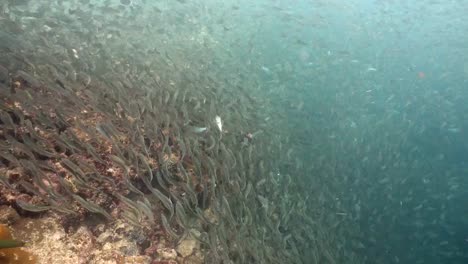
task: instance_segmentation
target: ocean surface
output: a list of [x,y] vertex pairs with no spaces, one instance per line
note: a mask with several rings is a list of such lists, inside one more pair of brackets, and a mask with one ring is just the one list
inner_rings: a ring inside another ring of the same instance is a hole
[[65,215],[75,215],[77,207],[106,221],[118,218],[151,231],[157,222],[173,240],[196,233],[206,263],[357,263],[460,264],[468,262],[468,1],[460,0],[311,0],[307,1],[185,0],[87,0],[27,1],[1,0],[0,5],[0,81],[1,100],[0,167],[6,169],[23,168],[28,176],[19,179],[0,174],[0,185],[22,198],[8,203],[16,208],[36,213],[50,210]]

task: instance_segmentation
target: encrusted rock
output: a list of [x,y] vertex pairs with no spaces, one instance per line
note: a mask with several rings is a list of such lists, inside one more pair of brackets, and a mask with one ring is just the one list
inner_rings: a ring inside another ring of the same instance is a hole
[[167,248],[161,248],[157,250],[159,257],[164,260],[175,260],[177,257],[177,253],[175,249]]
[[202,254],[198,251],[196,253],[186,258],[185,259],[183,263],[198,264],[202,264],[204,263],[204,259]]
[[131,239],[117,238],[113,238],[117,240],[116,241],[112,241],[105,243],[102,247],[103,250],[117,252],[125,256],[134,256],[138,254],[139,250],[135,242],[131,241]]
[[88,252],[93,249],[94,242],[94,238],[92,234],[87,227],[81,226],[76,232],[76,233],[71,236],[71,240],[74,241],[73,246],[77,252]]
[[16,222],[20,217],[16,211],[16,210],[9,206],[0,206],[0,224],[12,224]]
[[206,209],[203,213],[204,217],[211,223],[214,224],[218,223],[218,218],[212,210],[213,209],[210,208]]
[[151,258],[148,256],[127,256],[123,258],[124,263],[129,264],[150,264],[151,262]]
[[199,247],[199,243],[197,240],[193,239],[185,239],[179,244],[177,248],[177,252],[184,258],[193,254],[194,250]]

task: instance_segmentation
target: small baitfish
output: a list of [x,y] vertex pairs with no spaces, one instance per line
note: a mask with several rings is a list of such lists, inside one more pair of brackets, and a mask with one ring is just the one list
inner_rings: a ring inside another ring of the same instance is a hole
[[195,133],[201,133],[206,131],[207,129],[207,127],[199,127],[191,126],[190,128],[189,126],[189,131]]
[[223,131],[222,128],[222,121],[220,117],[218,116],[216,116],[215,119],[215,121],[218,127],[221,132]]
[[269,68],[265,66],[261,66],[261,69],[266,73],[270,73],[270,69]]

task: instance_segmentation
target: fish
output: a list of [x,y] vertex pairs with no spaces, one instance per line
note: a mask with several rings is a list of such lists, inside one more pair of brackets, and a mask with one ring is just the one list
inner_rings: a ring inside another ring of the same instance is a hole
[[188,128],[190,132],[197,133],[201,133],[206,131],[207,129],[207,127],[198,127],[192,126]]
[[49,210],[51,207],[47,205],[43,205],[33,204],[19,200],[17,200],[16,203],[20,208],[26,211],[35,212],[41,212]]
[[142,179],[147,188],[151,191],[154,196],[158,199],[169,212],[170,213],[170,217],[171,219],[174,213],[174,207],[172,202],[170,198],[165,195],[158,190],[152,187],[151,183],[150,183],[148,178],[144,176],[142,176]]
[[42,83],[31,75],[23,71],[19,70],[18,70],[15,76],[15,80],[19,80],[25,83],[33,88],[40,88]]
[[8,240],[3,239],[1,240],[0,241],[0,249],[12,248],[21,247],[25,245],[25,243],[17,240],[7,239]]
[[187,228],[187,222],[189,222],[185,219],[187,218],[186,213],[182,204],[180,203],[182,202],[177,201],[175,206],[175,210],[176,220],[178,224],[182,227]]
[[222,128],[223,126],[222,122],[221,117],[217,115],[215,118],[215,121],[217,126],[221,133],[222,132],[223,132]]
[[173,230],[170,226],[168,221],[165,215],[163,214],[161,214],[161,222],[164,229],[168,234],[174,238],[178,239],[178,236]]
[[150,223],[154,223],[154,217],[149,200],[144,197],[143,196],[143,201],[137,201],[137,203],[139,207],[140,211],[142,211],[146,216],[150,222]]
[[270,73],[270,69],[269,68],[265,66],[261,66],[261,69],[266,73]]
[[0,121],[2,121],[3,125],[4,123],[6,127],[14,131],[15,135],[17,133],[16,128],[16,127],[12,118],[10,114],[4,111],[0,111]]
[[108,219],[112,219],[112,216],[106,211],[101,207],[98,205],[88,201],[81,197],[77,195],[73,195],[73,197],[78,203],[89,211],[93,213],[95,213],[100,214],[104,216]]

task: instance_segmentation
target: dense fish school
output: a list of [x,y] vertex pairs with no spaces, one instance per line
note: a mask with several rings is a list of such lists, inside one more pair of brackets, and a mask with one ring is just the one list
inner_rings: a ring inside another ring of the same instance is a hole
[[[458,205],[466,196],[468,160],[465,95],[457,93],[460,82],[466,86],[467,66],[459,73],[447,69],[458,64],[461,47],[458,28],[447,25],[445,31],[439,27],[453,22],[438,19],[430,29],[423,26],[426,16],[415,16],[414,9],[428,16],[461,16],[467,7],[455,8],[457,1],[412,5],[402,1],[370,1],[366,4],[343,1],[247,1],[53,0],[2,0],[0,6],[0,263],[269,263],[431,263],[466,263],[467,231],[466,209]],[[452,41],[458,52],[442,51],[433,31]],[[455,62],[435,66],[438,53]],[[409,55],[430,48],[436,55]],[[38,236],[28,229],[45,222]],[[65,246],[55,247],[53,242],[62,241]]]

